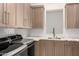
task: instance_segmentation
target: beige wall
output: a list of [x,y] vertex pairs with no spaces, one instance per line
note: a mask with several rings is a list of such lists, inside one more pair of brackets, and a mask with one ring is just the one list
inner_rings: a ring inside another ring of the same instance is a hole
[[55,10],[59,9],[63,9],[65,5],[65,3],[52,3],[48,4],[44,4],[44,5],[46,9],[46,11]]

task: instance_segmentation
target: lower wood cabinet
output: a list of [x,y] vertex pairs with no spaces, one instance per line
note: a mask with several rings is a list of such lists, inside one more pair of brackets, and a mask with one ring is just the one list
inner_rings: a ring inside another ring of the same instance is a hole
[[64,55],[67,56],[72,56],[72,41],[65,41],[64,50]]
[[72,46],[72,56],[79,56],[79,46]]
[[54,55],[54,49],[53,46],[54,48],[54,43],[51,43],[54,41],[44,40],[40,40],[40,41],[35,43],[35,56],[50,56]]
[[39,41],[35,41],[34,46],[35,44],[35,56],[39,56]]
[[72,47],[70,46],[65,46],[64,55],[67,56],[72,56]]
[[[46,56],[47,51],[46,50],[48,46],[49,48],[48,44],[49,46],[49,41],[48,43],[45,41],[39,41],[39,45],[40,43],[39,48],[39,55],[42,56]],[[46,48],[46,46],[47,46],[47,47]]]
[[54,41],[44,40],[40,40],[39,43],[39,55],[42,56],[50,56],[54,55]]
[[[55,53],[54,55],[57,56],[64,56],[64,41],[55,41],[55,47],[54,45],[55,51],[54,49]],[[51,47],[52,47],[52,46],[51,45]]]
[[37,41],[35,44],[35,56],[79,56],[79,42],[69,41],[65,41],[51,40],[39,40],[41,41]]
[[79,56],[79,42],[73,42],[72,45],[72,56]]

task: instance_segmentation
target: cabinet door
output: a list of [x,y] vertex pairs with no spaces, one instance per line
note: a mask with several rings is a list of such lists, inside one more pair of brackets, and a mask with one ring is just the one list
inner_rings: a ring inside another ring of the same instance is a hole
[[79,28],[79,4],[76,4],[76,28]]
[[39,56],[39,41],[35,41],[35,56]]
[[45,56],[54,56],[54,41],[52,40],[46,40],[45,43]]
[[72,55],[75,56],[79,56],[79,46],[72,46]]
[[72,47],[70,46],[65,46],[65,56],[72,56]]
[[66,22],[67,28],[75,28],[76,20],[76,9],[74,4],[69,4],[67,5],[66,5],[65,9],[66,7],[65,11],[66,9]]
[[75,56],[79,56],[79,42],[73,42],[72,47],[72,55]]
[[71,40],[70,42],[66,42],[65,47],[65,56],[79,56],[79,42],[77,42],[73,41],[73,43]]
[[16,26],[19,27],[23,27],[23,9],[24,5],[21,3],[17,3],[16,16]]
[[28,4],[24,4],[24,26],[29,27],[31,27],[31,6]]
[[25,48],[20,51],[14,55],[12,56],[28,56],[27,51],[28,53],[27,48],[26,46]]
[[[49,51],[48,51],[49,52],[49,56],[55,56],[55,41],[54,40],[51,40],[49,41]],[[50,52],[49,51],[50,51]]]
[[2,3],[0,3],[0,26],[4,26],[5,25],[4,20],[4,4]]
[[[40,41],[39,42],[40,46],[39,44],[39,55],[42,56],[46,56],[46,50],[45,52],[46,46],[46,42],[42,40]],[[47,47],[48,47],[48,46],[47,45]]]
[[72,56],[72,42],[71,41],[69,42],[70,41],[65,41],[65,50],[64,48],[65,52],[64,50],[65,56]]
[[55,41],[55,56],[64,56],[64,41]]
[[43,28],[43,24],[44,16],[44,8],[42,7],[32,7],[33,12],[32,10],[33,13],[33,15],[32,19],[33,17],[32,23],[32,27],[35,28]]
[[40,47],[39,45],[39,55],[42,56],[54,56],[54,42],[50,40],[41,40],[39,43]]
[[14,3],[7,3],[7,13],[8,25],[10,27],[14,27],[15,25],[16,13],[16,4]]
[[79,16],[78,18],[79,14],[79,4],[71,3],[73,4],[68,4],[65,6],[66,14],[66,22],[67,28],[79,28]]

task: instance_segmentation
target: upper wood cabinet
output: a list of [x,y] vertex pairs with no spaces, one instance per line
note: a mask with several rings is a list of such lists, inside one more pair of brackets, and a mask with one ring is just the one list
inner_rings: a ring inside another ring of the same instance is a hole
[[24,4],[24,18],[23,25],[26,27],[32,27],[32,23],[31,20],[32,22],[31,17],[31,13],[32,15],[31,10],[32,12],[30,4]]
[[17,27],[26,28],[31,28],[32,27],[31,18],[31,9],[30,4],[25,4],[19,3],[18,5],[17,3],[16,12],[16,25]]
[[5,26],[4,19],[4,4],[2,3],[0,3],[0,25],[1,27]]
[[16,17],[16,4],[14,3],[7,3],[7,7],[6,5],[7,11],[7,20],[6,21],[9,27],[15,27],[16,25],[16,21],[15,23]]
[[44,23],[43,25],[44,15],[44,7],[42,6],[31,6],[30,4],[16,3],[18,4],[14,3],[0,3],[0,28],[2,26],[3,28],[3,26],[7,27],[11,27],[15,28],[13,27],[20,28],[32,28],[30,27],[35,28],[43,28]]
[[16,5],[12,3],[3,3],[5,4],[1,3],[0,4],[0,24],[3,24],[1,25],[0,26],[11,27],[15,26],[15,7]]
[[44,7],[42,6],[32,6],[32,28],[43,28],[43,27],[44,22],[43,24],[44,19]]
[[73,4],[66,4],[65,9],[65,13],[66,25],[67,28],[79,28],[79,4],[71,3]]
[[21,3],[17,3],[16,7],[17,5],[16,10],[16,26],[19,27],[23,27],[23,9],[24,5]]

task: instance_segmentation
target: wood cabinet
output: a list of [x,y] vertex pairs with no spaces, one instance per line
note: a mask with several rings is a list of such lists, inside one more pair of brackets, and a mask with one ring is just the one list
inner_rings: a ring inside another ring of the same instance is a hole
[[16,26],[19,27],[23,27],[23,9],[24,5],[22,3],[18,3],[16,9]]
[[79,42],[75,41],[72,43],[72,56],[79,56]]
[[44,22],[43,24],[44,17],[44,7],[42,6],[33,6],[32,9],[32,28],[43,28],[43,27]]
[[34,46],[35,44],[35,56],[39,56],[39,41],[35,41]]
[[45,42],[47,41],[41,40],[43,41],[39,41],[39,45],[40,43],[39,48],[39,55],[42,56],[46,56],[46,51],[47,53],[46,49],[46,46],[50,45],[47,43]]
[[66,4],[65,9],[65,13],[66,25],[67,28],[79,28],[79,4],[73,3],[71,4]]
[[39,49],[40,53],[39,51],[40,55],[45,56],[63,56],[64,54],[64,41],[60,41],[50,40],[40,40],[39,45]]
[[65,56],[79,56],[79,42],[75,41],[66,41],[65,44],[65,49],[64,47],[65,51]]
[[26,28],[31,28],[32,27],[31,16],[31,9],[30,4],[24,4],[20,3],[18,4],[17,5],[17,9],[16,13],[17,11],[16,16],[17,16],[16,19],[16,23],[17,27]]
[[11,27],[15,26],[15,4],[11,3],[0,3],[0,8],[1,6],[0,11],[0,17],[1,15],[0,19],[0,23],[6,27]]
[[79,56],[79,42],[75,41],[66,41],[52,40],[42,40],[38,41],[35,45],[35,56]]
[[[64,41],[55,41],[55,47],[54,45],[55,51],[54,49],[55,53],[55,56],[64,56]],[[52,46],[51,45],[51,47],[52,47]]]
[[30,6],[30,4],[16,3],[18,4],[14,3],[0,3],[0,28],[2,26],[3,28],[3,26],[7,27],[11,27],[15,28],[13,27],[20,28],[32,28],[30,27],[35,28],[43,28],[44,22],[43,24],[44,16],[44,7],[42,6]]
[[79,42],[75,41],[66,41],[65,44],[65,56],[79,56]]
[[6,5],[7,11],[7,18],[6,23],[7,21],[6,25],[7,23],[9,27],[15,27],[16,25],[16,21],[15,23],[16,17],[16,4],[14,3],[7,3],[7,7]]
[[48,40],[40,40],[39,43],[39,55],[42,56],[53,56],[54,54],[54,44],[52,40],[52,42]]
[[2,3],[0,3],[0,27],[4,27],[5,26],[4,19],[4,6],[3,8],[4,4]]
[[72,46],[72,56],[79,56],[79,46]]
[[[65,45],[64,43],[66,43],[64,41],[57,41],[57,40],[56,41],[55,40],[40,40],[39,43],[38,47],[35,48],[36,50],[35,51],[36,53],[38,53],[39,56],[64,56],[65,54],[64,52],[65,50],[64,50],[64,45]],[[38,54],[35,54],[35,56]],[[40,51],[38,52],[38,51]],[[36,45],[35,45],[36,46]],[[39,47],[39,48],[38,48]]]
[[49,48],[50,52],[48,51],[49,52],[49,56],[55,56],[55,41],[54,40],[50,40],[49,44],[51,45],[49,45],[50,49]]
[[67,56],[72,56],[72,41],[65,41],[64,51],[64,55]]
[[24,16],[23,25],[26,27],[32,27],[32,23],[31,20],[32,22],[31,18],[31,13],[32,15],[31,11],[32,12],[30,4],[24,4]]

